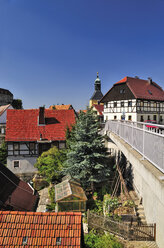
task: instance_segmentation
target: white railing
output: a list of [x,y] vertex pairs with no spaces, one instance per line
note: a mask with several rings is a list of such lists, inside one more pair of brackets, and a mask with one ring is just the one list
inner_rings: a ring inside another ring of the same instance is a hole
[[[115,133],[117,135],[125,141],[141,154],[144,158],[148,160],[154,165],[161,171],[164,173],[164,126],[155,124],[151,124],[140,122],[120,121],[116,121],[110,120],[106,122],[104,130],[106,134],[107,130],[108,131]],[[152,128],[149,126],[152,125]]]

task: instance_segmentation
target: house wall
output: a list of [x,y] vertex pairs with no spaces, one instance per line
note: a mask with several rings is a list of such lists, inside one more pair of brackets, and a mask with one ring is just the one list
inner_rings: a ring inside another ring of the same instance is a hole
[[[133,121],[137,121],[136,108],[136,99],[131,99],[133,100],[126,100],[110,101],[105,103],[104,106],[104,113],[103,111],[104,116],[104,120],[111,120],[115,119],[120,120],[122,115],[124,115],[126,121],[127,120],[129,119],[129,116],[131,116],[131,120]],[[117,106],[116,107],[114,106],[115,102],[117,102]],[[128,106],[129,102],[131,102],[131,106]],[[122,102],[124,106],[123,107],[121,106]]]
[[[7,161],[7,165],[8,169],[9,169],[15,174],[22,174],[26,173],[26,174],[30,173],[34,173],[34,175],[37,171],[37,170],[34,166],[35,162],[36,164],[37,157],[33,157],[31,156],[32,157],[16,156],[8,156]],[[14,168],[14,161],[19,161],[19,167]]]
[[[104,120],[112,120],[114,119],[121,120],[122,116],[124,116],[125,120],[129,120],[129,118],[131,118],[130,120],[139,122],[147,120],[156,120],[156,122],[160,124],[164,124],[164,102],[149,101],[145,100],[144,101],[140,100],[132,99],[128,99],[130,100],[121,100],[105,102],[104,105]],[[131,106],[129,106],[129,102],[131,102]],[[117,104],[117,106],[114,105]]]
[[[4,112],[0,117],[0,124],[5,124],[6,123],[7,111],[8,110],[4,111]],[[13,109],[13,107],[11,106],[9,106],[8,109]]]

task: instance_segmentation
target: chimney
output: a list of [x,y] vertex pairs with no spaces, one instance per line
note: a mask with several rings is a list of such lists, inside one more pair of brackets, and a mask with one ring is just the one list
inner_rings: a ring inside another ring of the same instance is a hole
[[39,107],[39,114],[38,125],[45,125],[45,119],[44,114],[45,108],[43,107]]
[[148,83],[151,84],[152,84],[152,78],[148,77]]

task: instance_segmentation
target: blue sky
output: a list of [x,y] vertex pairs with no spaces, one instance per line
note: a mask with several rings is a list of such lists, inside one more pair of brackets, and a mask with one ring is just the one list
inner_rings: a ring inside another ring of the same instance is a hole
[[24,108],[37,108],[43,105],[49,106],[53,104],[72,104],[76,110],[85,108],[94,90],[94,82],[98,70],[102,84],[102,92],[105,94],[115,82],[126,76],[138,76],[145,79],[152,77],[154,81],[164,88],[164,0],[0,0],[0,87],[8,89],[14,94],[14,97],[22,99]]

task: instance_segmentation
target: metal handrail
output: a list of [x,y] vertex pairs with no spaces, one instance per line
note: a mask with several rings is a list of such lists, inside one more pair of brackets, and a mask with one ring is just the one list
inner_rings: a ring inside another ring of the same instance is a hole
[[[148,123],[138,122],[126,121],[110,120],[106,122],[104,130],[105,132],[109,131],[114,133],[124,140],[143,156],[143,158],[148,160],[156,167],[162,172],[164,173],[164,126],[162,125]],[[147,127],[147,126],[151,126],[152,124],[152,128]]]

